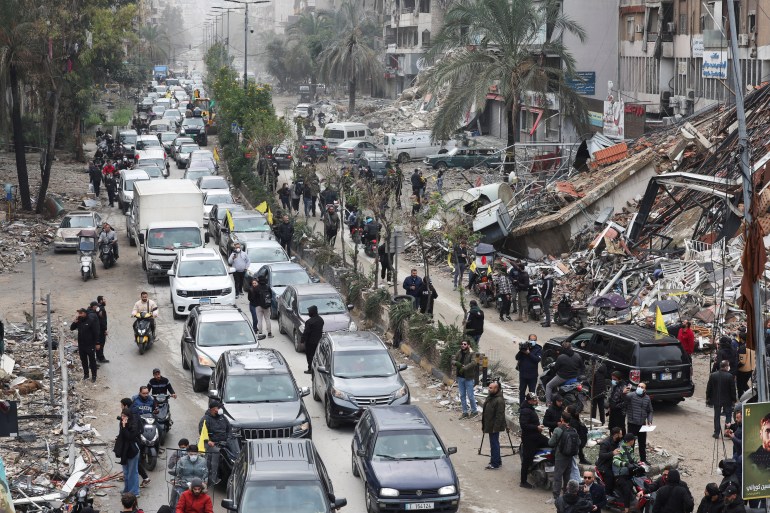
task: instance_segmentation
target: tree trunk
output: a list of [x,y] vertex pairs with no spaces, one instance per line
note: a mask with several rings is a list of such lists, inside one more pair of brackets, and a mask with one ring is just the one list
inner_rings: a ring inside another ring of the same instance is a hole
[[86,162],[82,141],[81,122],[80,117],[77,117],[74,122],[74,135],[75,157],[78,162]]
[[506,109],[507,133],[507,146],[505,168],[506,175],[516,171],[516,163],[515,144],[518,138],[518,129],[519,125],[518,121],[520,109],[520,104],[515,100],[511,109]]
[[348,92],[349,96],[348,115],[348,120],[354,113],[355,105],[356,83],[356,79],[354,78],[349,81]]
[[41,183],[37,198],[36,213],[41,214],[44,208],[44,204],[50,180],[50,174],[55,154],[55,147],[58,119],[58,112],[61,94],[62,94],[62,86],[60,85],[53,94],[53,105],[47,107],[51,111],[46,120],[48,123],[48,131],[46,145],[41,156],[40,164],[41,176]]
[[21,115],[21,97],[18,73],[15,65],[9,65],[9,75],[11,88],[12,104],[12,123],[16,163],[18,184],[18,192],[21,199],[22,209],[28,211],[32,210],[28,173],[25,150],[25,145]]

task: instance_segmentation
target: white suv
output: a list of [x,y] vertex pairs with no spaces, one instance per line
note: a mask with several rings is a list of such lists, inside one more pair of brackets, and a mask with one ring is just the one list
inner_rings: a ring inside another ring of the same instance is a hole
[[212,303],[230,305],[235,304],[234,282],[231,274],[234,270],[228,267],[216,250],[211,248],[181,249],[168,273],[170,281],[171,300],[174,319],[188,315],[191,309],[198,304]]

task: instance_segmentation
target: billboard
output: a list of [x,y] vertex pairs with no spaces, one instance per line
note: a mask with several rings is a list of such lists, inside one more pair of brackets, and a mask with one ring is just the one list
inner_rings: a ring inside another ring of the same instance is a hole
[[615,100],[611,97],[604,102],[603,117],[603,135],[610,138],[619,139],[625,138],[624,121],[625,116],[624,103],[622,100]]
[[770,497],[770,403],[755,403],[743,405],[743,442],[742,447],[743,471],[743,498],[746,500],[750,499]]

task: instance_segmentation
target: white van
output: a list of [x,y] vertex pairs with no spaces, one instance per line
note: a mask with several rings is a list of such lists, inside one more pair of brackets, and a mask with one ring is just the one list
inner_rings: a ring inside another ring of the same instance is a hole
[[333,149],[342,142],[354,139],[367,141],[373,144],[376,142],[374,135],[371,130],[364,123],[348,122],[340,122],[336,123],[330,123],[325,126],[323,136],[329,149]]
[[432,139],[430,131],[415,131],[412,132],[384,133],[382,148],[390,159],[403,163],[424,158],[426,156],[445,152],[456,146],[454,139],[443,143]]

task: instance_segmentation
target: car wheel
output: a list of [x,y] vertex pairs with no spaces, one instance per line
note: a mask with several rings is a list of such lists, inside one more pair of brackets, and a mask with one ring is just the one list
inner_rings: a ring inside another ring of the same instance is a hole
[[200,382],[195,378],[195,373],[194,368],[191,364],[190,369],[191,381],[192,387],[194,392],[204,392],[207,387],[204,385],[202,386]]
[[318,393],[316,385],[315,380],[316,373],[313,373],[311,380],[312,395],[314,400],[320,403],[321,399],[321,398]]
[[373,504],[371,498],[366,482],[364,482],[364,492],[366,508],[367,513],[378,513]]
[[351,468],[352,474],[356,477],[360,477],[360,474],[355,462],[355,452],[354,454],[353,449],[351,446]]
[[184,370],[188,370],[190,369],[190,365],[184,356],[184,342],[182,342],[181,345],[180,349],[180,353],[182,356],[182,365]]
[[442,162],[438,162],[435,166],[435,169],[440,170],[446,170],[448,167],[447,163],[443,161],[440,161]]
[[148,284],[154,284],[155,280],[148,272],[147,274],[147,280]]
[[404,164],[409,162],[410,158],[408,153],[404,152],[400,154],[399,154],[397,159],[399,163]]
[[180,320],[184,317],[177,313],[176,309],[173,304],[173,301],[172,304],[172,315],[174,320]]
[[129,234],[128,235],[129,244],[131,247],[135,247],[136,246],[136,242],[133,237]]
[[301,338],[299,334],[298,329],[294,329],[293,332],[293,339],[294,347],[296,352],[304,352],[304,348],[301,343]]
[[277,320],[279,328],[279,333],[282,334],[286,335],[286,332],[283,326],[281,314],[280,316],[280,312],[277,317]]
[[338,425],[338,421],[332,417],[331,406],[332,402],[328,397],[325,406],[325,419],[326,425],[331,429],[335,429]]

